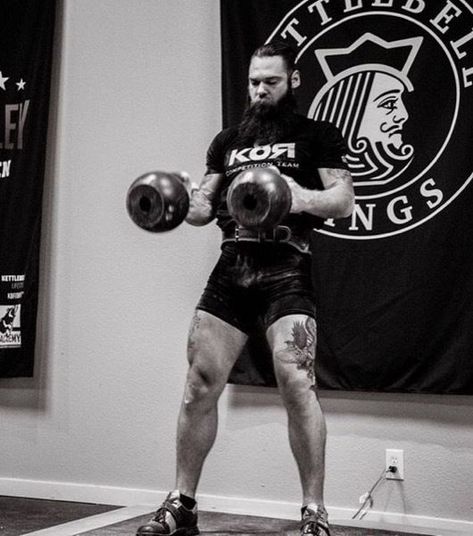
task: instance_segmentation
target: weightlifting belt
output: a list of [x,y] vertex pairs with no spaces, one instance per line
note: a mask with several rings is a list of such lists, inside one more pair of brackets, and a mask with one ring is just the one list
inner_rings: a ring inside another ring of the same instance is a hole
[[250,229],[237,226],[233,229],[225,230],[222,231],[222,244],[230,242],[278,243],[290,245],[303,253],[310,253],[309,248],[310,245],[308,237],[303,237],[296,235],[288,226],[280,225],[272,229],[266,231]]

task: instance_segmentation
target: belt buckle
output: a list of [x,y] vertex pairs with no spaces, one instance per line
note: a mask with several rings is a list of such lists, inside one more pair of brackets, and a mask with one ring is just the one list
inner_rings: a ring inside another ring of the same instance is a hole
[[239,238],[239,226],[235,226],[234,237],[235,237],[235,241],[238,242]]
[[[273,229],[273,237],[274,241],[284,243],[286,243],[290,241],[292,237],[292,233],[291,229],[287,226],[281,225]],[[281,231],[285,232],[285,236],[281,238],[278,237],[277,234],[280,230]]]

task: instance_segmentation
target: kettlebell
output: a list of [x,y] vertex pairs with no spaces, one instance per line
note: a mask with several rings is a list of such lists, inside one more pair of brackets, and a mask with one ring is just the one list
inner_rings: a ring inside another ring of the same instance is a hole
[[126,198],[126,205],[128,213],[133,222],[141,228],[151,232],[164,232],[174,229],[184,221],[189,209],[189,195],[183,183],[183,177],[177,172],[154,171],[145,174],[137,178],[129,187]]
[[232,182],[227,193],[227,204],[229,213],[241,227],[259,230],[268,230],[274,228],[286,217],[290,210],[292,201],[291,191],[287,183],[276,168],[270,167],[255,167],[239,173]]

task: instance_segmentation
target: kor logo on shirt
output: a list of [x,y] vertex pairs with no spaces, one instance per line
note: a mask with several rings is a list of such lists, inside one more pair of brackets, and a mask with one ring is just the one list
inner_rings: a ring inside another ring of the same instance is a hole
[[235,149],[231,151],[229,158],[228,166],[230,167],[234,165],[253,161],[274,160],[283,157],[290,159],[295,159],[295,142],[290,143],[279,143],[271,145],[266,145],[241,149]]

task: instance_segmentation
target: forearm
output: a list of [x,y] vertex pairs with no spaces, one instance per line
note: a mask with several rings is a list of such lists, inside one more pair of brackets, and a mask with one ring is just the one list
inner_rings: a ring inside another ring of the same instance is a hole
[[222,180],[222,176],[217,174],[211,174],[205,176],[199,187],[193,188],[190,194],[190,205],[188,213],[186,217],[186,222],[192,225],[199,226],[205,225],[214,219],[219,189]]
[[192,225],[199,226],[205,225],[213,220],[215,214],[212,201],[207,196],[204,192],[199,189],[192,191],[190,199],[190,205],[188,213],[185,219],[186,222]]
[[292,191],[293,196],[291,212],[305,212],[325,219],[330,218],[342,218],[350,216],[354,208],[354,192],[351,174],[348,170],[342,169],[320,168],[318,169],[324,188],[323,190],[311,190],[299,187],[292,181],[293,186]]
[[304,189],[301,193],[299,201],[298,212],[305,212],[323,218],[342,218],[350,216],[354,207],[354,199],[350,192],[341,187],[334,187],[327,190],[310,190]]

